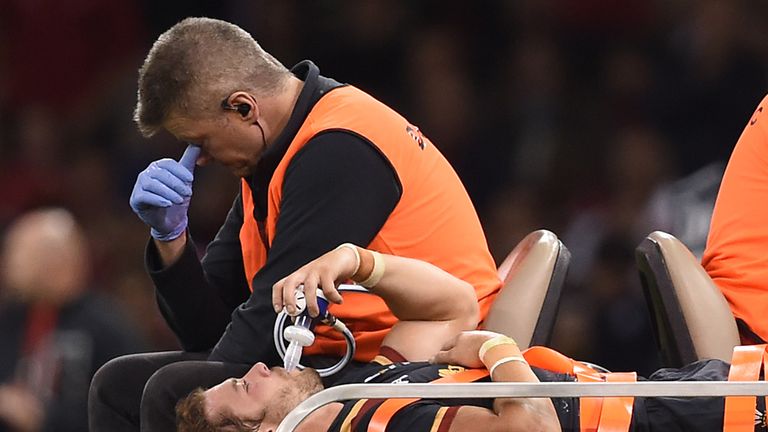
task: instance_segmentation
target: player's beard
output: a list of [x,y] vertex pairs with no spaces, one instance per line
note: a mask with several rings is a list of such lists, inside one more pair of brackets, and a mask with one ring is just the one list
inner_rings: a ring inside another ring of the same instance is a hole
[[280,420],[284,419],[287,414],[306,399],[324,389],[319,375],[314,369],[306,368],[298,375],[291,377],[290,385],[286,385],[273,399],[273,404],[268,411],[269,416]]

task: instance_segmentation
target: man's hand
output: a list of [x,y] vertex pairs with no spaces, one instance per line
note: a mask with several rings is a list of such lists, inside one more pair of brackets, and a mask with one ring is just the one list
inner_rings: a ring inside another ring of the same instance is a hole
[[182,235],[186,229],[188,221],[187,214],[192,192],[193,175],[196,161],[201,151],[200,147],[189,145],[178,162],[168,158],[155,161],[139,174],[130,198],[130,206],[140,219],[150,226],[152,238],[162,241],[171,241]]
[[465,331],[461,333],[444,345],[442,349],[430,359],[430,363],[436,364],[441,363],[464,366],[470,368],[484,368],[485,366],[479,357],[479,350],[483,343],[494,337],[499,336],[499,333],[488,331],[475,330],[471,331]]
[[347,247],[341,247],[327,253],[305,265],[273,285],[273,304],[276,312],[280,311],[284,306],[290,315],[296,310],[295,293],[299,285],[303,285],[306,298],[306,304],[311,316],[316,316],[319,312],[316,295],[316,289],[320,288],[327,299],[331,302],[338,304],[342,303],[342,298],[336,287],[337,282],[341,282],[350,278],[357,268],[355,253]]

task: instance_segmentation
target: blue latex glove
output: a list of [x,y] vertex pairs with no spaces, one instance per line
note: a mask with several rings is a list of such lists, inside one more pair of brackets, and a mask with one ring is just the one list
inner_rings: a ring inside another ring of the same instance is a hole
[[195,163],[201,151],[200,147],[189,145],[178,162],[169,158],[154,161],[142,172],[138,176],[130,198],[130,206],[143,222],[151,227],[151,237],[161,241],[170,241],[177,238],[184,233],[188,223],[187,213],[192,193],[192,186]]

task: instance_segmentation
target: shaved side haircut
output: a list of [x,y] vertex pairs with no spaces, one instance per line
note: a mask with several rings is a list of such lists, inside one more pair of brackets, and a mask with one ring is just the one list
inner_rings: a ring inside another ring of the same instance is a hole
[[260,46],[245,30],[228,22],[207,18],[186,18],[159,36],[153,45],[139,71],[137,106],[133,116],[141,133],[147,137],[157,134],[171,113],[189,118],[200,118],[220,108],[220,102],[234,91],[247,91],[257,96],[271,96],[283,89],[291,75],[289,70]]

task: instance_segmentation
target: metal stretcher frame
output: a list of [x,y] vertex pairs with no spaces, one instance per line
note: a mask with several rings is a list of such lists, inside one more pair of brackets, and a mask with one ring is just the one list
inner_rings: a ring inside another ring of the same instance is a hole
[[683,382],[639,382],[629,383],[611,382],[589,383],[566,382],[522,383],[492,383],[424,384],[351,384],[334,387],[321,391],[304,401],[288,414],[275,432],[292,432],[309,414],[326,404],[337,401],[368,398],[427,398],[438,399],[461,398],[533,397],[593,397],[624,396],[647,397],[702,397],[725,396],[768,396],[768,381],[721,382],[702,381],[687,381]]

